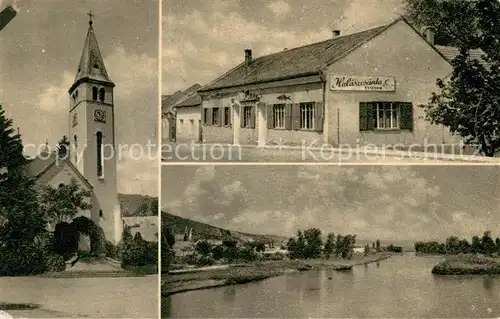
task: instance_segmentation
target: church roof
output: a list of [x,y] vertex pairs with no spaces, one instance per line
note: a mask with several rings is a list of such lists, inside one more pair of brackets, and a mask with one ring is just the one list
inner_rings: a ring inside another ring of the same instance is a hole
[[91,21],[90,21],[88,30],[83,50],[81,56],[77,72],[74,83],[69,92],[73,90],[77,83],[85,79],[87,79],[114,84],[109,77],[101,54]]
[[50,152],[50,153],[46,150],[44,150],[36,157],[29,162],[28,167],[28,174],[36,180],[40,179],[43,175],[51,169],[51,168],[56,167],[58,171],[62,170],[66,165],[72,170],[74,171],[79,178],[90,189],[94,188],[89,182],[79,171],[74,165],[71,161],[66,158],[57,158],[57,152]]

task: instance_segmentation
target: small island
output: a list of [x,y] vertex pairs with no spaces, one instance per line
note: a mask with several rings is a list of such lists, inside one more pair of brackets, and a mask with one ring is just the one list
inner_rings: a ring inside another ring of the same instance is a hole
[[471,243],[464,239],[460,239],[454,236],[448,238],[445,243],[431,242],[419,242],[415,243],[415,250],[417,255],[445,255],[446,259],[432,268],[432,274],[437,275],[500,275],[500,238],[492,239],[490,231],[485,231],[482,237],[477,236],[473,236]]

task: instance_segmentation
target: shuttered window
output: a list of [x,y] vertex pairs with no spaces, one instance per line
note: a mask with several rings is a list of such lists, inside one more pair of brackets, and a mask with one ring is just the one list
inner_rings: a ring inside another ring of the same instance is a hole
[[300,115],[299,119],[300,123],[300,129],[311,130],[315,129],[315,114],[314,103],[300,103]]
[[230,126],[231,124],[231,114],[230,109],[229,107],[225,107],[224,110],[224,120],[223,122],[224,126]]
[[359,121],[360,131],[387,130],[413,130],[413,107],[411,102],[382,102],[378,101],[376,102],[361,102],[359,108]]
[[255,126],[254,121],[255,123],[255,118],[252,106],[244,106],[243,109],[243,118],[242,122],[241,120],[242,128],[254,128]]
[[204,125],[208,125],[209,123],[208,118],[209,118],[208,114],[209,110],[208,108],[204,108],[203,111],[203,123]]
[[284,129],[285,127],[285,113],[286,115],[285,108],[285,104],[275,104],[273,107],[273,115],[272,120],[273,128]]
[[212,110],[212,125],[215,126],[220,126],[220,108],[216,107],[215,106]]

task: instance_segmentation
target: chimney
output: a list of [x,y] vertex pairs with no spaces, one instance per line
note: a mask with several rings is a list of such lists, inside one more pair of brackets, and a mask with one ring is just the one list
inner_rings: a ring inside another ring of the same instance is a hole
[[252,51],[250,49],[246,49],[245,52],[245,65],[248,67],[252,61]]
[[334,30],[332,31],[333,35],[334,38],[340,36],[340,30]]
[[435,28],[426,26],[427,27],[423,27],[423,32],[422,32],[426,39],[426,41],[432,45],[434,45],[434,29]]

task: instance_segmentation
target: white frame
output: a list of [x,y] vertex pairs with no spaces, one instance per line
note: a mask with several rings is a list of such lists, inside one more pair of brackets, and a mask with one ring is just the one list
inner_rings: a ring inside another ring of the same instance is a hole
[[[379,130],[396,130],[400,128],[400,103],[396,102],[376,102],[376,128]],[[386,114],[389,114],[390,123],[388,128],[385,124],[387,119]],[[381,124],[380,117],[382,111],[382,122]]]
[[272,111],[273,113],[273,119],[272,117],[273,123],[273,128],[281,129],[285,129],[286,125],[285,123],[286,119],[285,115],[286,113],[285,108],[285,104],[275,104]]
[[[314,103],[301,103],[299,107],[300,107],[300,129],[303,130],[314,130],[315,128],[315,110]],[[310,118],[311,127],[307,127],[308,120],[309,116]]]

